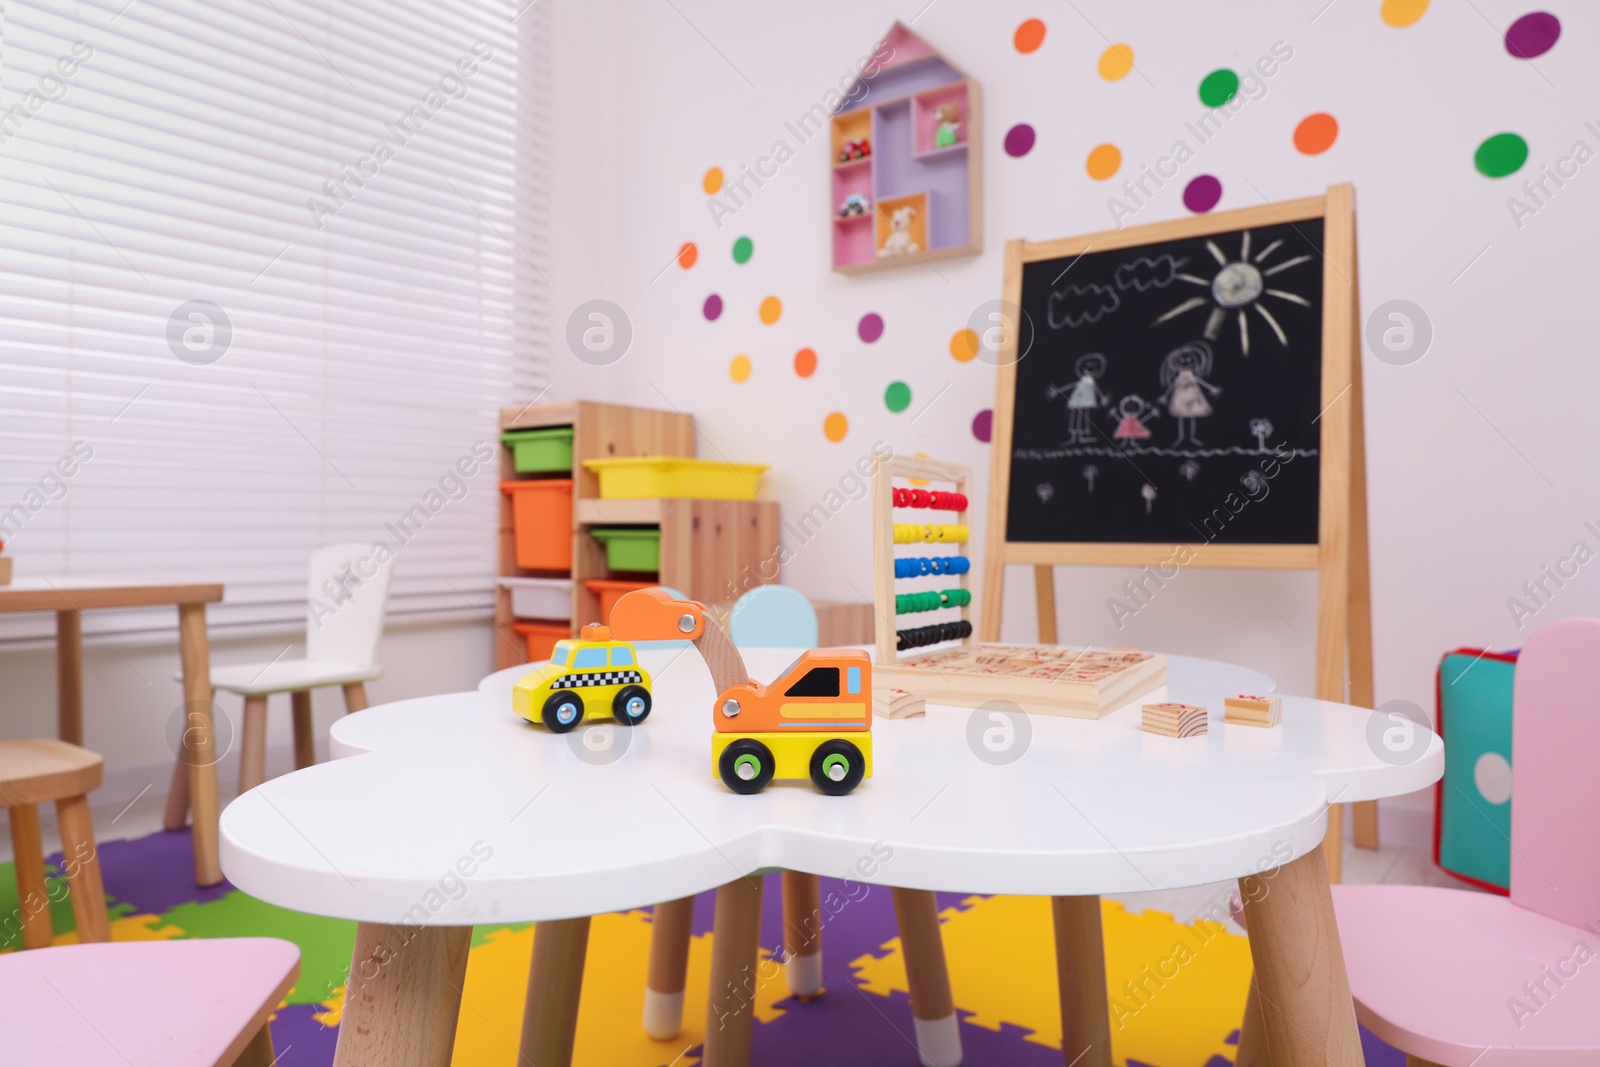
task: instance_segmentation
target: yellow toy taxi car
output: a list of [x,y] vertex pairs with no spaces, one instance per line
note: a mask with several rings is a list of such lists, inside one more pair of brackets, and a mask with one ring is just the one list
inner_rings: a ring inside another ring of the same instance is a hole
[[628,642],[613,640],[608,626],[594,624],[584,627],[578,638],[557,641],[550,662],[535,669],[516,683],[513,692],[513,711],[532,722],[541,723],[556,734],[568,732],[585,720],[610,719],[629,726],[640,724],[649,715],[652,704],[650,676],[639,667],[634,647]]

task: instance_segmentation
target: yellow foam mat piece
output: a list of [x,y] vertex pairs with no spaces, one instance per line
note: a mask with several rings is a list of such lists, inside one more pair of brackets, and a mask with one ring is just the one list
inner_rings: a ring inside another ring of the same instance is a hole
[[[594,916],[591,925],[573,1063],[628,1067],[692,1067],[701,1061],[686,1052],[704,1041],[712,941],[708,934],[691,939],[684,1010],[684,1029],[675,1040],[655,1042],[643,1032],[642,1015],[651,926],[647,911]],[[452,1061],[458,1067],[519,1067],[518,1050],[536,927],[501,929],[490,933],[470,953]],[[765,955],[758,970],[755,1018],[764,1024],[783,1016],[775,1003],[790,994],[779,966]],[[330,1027],[341,1020],[345,988],[339,986],[316,1019]]]
[[[1252,966],[1247,941],[1213,922],[1179,923],[1168,914],[1152,910],[1134,914],[1110,901],[1101,903],[1114,1060],[1120,1064],[1132,1059],[1165,1067],[1202,1067],[1216,1054],[1232,1060],[1233,1048],[1224,1042],[1242,1020]],[[972,1023],[998,1032],[1003,1023],[1025,1030],[1027,1040],[1059,1050],[1062,1042],[1050,901],[1043,897],[971,898],[941,914],[943,937],[956,1009]],[[885,943],[882,957],[863,956],[850,964],[863,990],[885,996],[908,990],[899,938]]]

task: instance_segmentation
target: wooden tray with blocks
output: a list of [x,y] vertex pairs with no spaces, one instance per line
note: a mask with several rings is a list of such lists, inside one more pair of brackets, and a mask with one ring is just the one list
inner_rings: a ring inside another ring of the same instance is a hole
[[1062,646],[975,644],[950,648],[874,666],[875,683],[910,689],[935,704],[976,706],[992,701],[1007,701],[1027,712],[1096,719],[1166,684],[1166,661],[1161,655],[1129,649],[1085,650]]

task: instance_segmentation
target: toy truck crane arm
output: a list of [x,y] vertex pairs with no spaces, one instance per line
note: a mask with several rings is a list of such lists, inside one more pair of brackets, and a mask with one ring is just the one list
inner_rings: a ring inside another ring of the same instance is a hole
[[664,589],[653,587],[626,593],[613,607],[610,622],[612,633],[622,640],[690,640],[705,661],[719,694],[739,685],[754,685],[740,653],[720,623],[699,602],[672,598]]

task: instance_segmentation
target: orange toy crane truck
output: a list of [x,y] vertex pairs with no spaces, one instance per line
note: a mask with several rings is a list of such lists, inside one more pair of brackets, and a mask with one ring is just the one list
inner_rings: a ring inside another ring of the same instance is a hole
[[849,793],[872,773],[871,696],[871,659],[864,651],[852,649],[807,650],[769,686],[752,680],[737,649],[716,619],[699,602],[675,599],[659,586],[626,593],[614,606],[609,620],[613,634],[621,640],[691,640],[711,671],[718,693],[714,706],[713,770],[730,789],[739,794],[755,794],[775,779],[810,779],[820,792],[838,797]]

